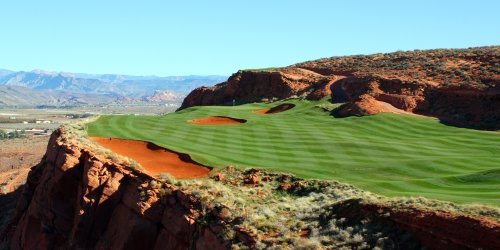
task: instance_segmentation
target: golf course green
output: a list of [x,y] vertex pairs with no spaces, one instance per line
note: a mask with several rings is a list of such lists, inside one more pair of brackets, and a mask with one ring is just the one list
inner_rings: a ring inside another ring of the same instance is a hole
[[[336,118],[316,105],[328,100],[314,101],[287,100],[297,106],[284,112],[272,114],[256,114],[251,111],[276,106],[285,102],[249,104],[237,106],[216,106],[194,107],[162,116],[108,115],[86,125],[88,136],[107,137],[148,141],[182,153],[188,153],[197,162],[216,167],[231,165],[239,167],[256,167],[291,173],[304,178],[329,179],[341,181],[375,193],[391,196],[419,196],[462,203],[492,204],[500,207],[500,133],[480,131],[443,125],[436,119],[416,116],[385,113],[361,117]],[[223,116],[247,120],[240,124],[216,125],[193,124],[186,121],[211,116]]]

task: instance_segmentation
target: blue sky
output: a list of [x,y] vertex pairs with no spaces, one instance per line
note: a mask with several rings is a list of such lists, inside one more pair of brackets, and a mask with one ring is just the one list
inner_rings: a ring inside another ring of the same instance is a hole
[[340,55],[362,54],[417,49],[470,47],[500,44],[500,1],[449,1],[445,0],[419,1],[355,1],[297,1],[291,0],[215,1],[147,1],[88,0],[84,1],[29,1],[17,0],[0,2],[0,67],[15,70],[44,69],[54,71],[145,75],[230,74],[240,69],[284,66],[307,60]]

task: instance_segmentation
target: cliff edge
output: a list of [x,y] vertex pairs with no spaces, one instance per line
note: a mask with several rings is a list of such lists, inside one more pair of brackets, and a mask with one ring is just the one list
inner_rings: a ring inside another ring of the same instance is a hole
[[[150,184],[155,178],[132,169],[128,166],[114,162],[87,149],[63,142],[62,130],[58,130],[51,135],[46,154],[40,164],[32,168],[27,182],[17,206],[17,213],[9,230],[4,236],[10,239],[10,249],[52,249],[56,248],[103,249],[228,249],[228,244],[217,233],[220,229],[220,222],[215,218],[209,223],[200,224],[197,220],[201,215],[201,205],[187,193],[165,183],[152,188]],[[161,196],[159,190],[163,192]]]

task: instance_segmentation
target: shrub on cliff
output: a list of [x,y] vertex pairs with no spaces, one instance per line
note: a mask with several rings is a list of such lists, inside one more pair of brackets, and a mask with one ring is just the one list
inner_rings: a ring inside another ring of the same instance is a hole
[[164,182],[169,184],[173,184],[172,185],[177,183],[177,181],[171,174],[167,173],[162,173],[159,175],[159,179]]

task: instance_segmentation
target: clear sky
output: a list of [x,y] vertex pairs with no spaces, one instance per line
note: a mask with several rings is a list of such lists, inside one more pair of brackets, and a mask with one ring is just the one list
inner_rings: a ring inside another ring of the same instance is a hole
[[15,70],[46,69],[44,70],[89,73],[110,73],[144,75],[230,74],[240,69],[284,66],[307,60],[340,55],[360,54],[419,49],[472,47],[500,44],[500,1],[424,0],[419,1],[351,0],[300,1],[288,0],[217,1],[199,0],[174,1],[162,0],[155,1],[95,0],[76,1],[60,0],[32,1],[17,0],[0,2],[0,67]]

